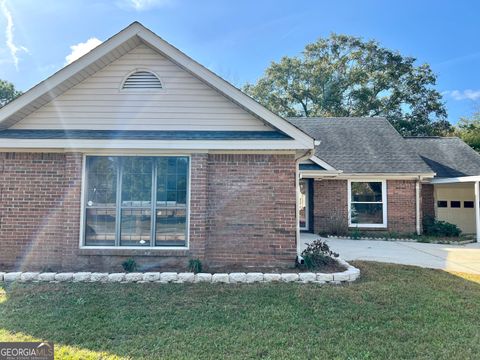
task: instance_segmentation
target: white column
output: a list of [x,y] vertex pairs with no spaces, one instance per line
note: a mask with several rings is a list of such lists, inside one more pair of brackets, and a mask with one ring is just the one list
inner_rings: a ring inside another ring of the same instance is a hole
[[480,196],[480,188],[479,181],[475,181],[475,211],[476,231],[476,238],[477,242],[480,242],[480,208],[479,204]]
[[421,233],[421,206],[420,191],[420,187],[421,185],[419,180],[417,180],[416,183],[416,229],[417,235],[420,235]]

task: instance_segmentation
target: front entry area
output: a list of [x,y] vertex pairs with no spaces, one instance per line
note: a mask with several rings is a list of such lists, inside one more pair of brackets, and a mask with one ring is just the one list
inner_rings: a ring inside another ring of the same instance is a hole
[[299,184],[300,189],[299,196],[299,224],[300,230],[304,232],[308,232],[313,230],[313,192],[312,179],[300,179]]

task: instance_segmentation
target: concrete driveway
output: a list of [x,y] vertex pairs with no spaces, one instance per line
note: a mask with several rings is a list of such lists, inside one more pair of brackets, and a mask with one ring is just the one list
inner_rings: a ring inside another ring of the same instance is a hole
[[[422,267],[469,273],[474,274],[480,274],[480,243],[476,243],[464,245],[453,245],[431,244],[411,242],[389,241],[351,240],[330,239],[326,239],[331,248],[341,256],[344,260],[366,260],[409,265],[413,265]],[[306,247],[303,244],[319,238],[318,235],[302,233],[302,249]]]

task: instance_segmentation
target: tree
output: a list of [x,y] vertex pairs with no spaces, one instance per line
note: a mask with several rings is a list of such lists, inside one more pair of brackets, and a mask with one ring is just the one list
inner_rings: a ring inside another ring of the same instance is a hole
[[458,136],[470,146],[478,152],[480,152],[480,111],[476,111],[470,118],[461,118],[458,123],[456,127],[456,135]]
[[256,84],[245,84],[244,91],[271,110],[285,117],[340,116],[384,116],[404,135],[442,135],[451,131],[441,94],[435,89],[436,77],[428,64],[415,65],[416,59],[402,56],[397,52],[381,47],[377,41],[364,41],[360,38],[344,35],[333,34],[328,37],[306,46],[300,57],[283,57],[278,63],[273,61]]
[[7,81],[3,80],[0,79],[0,108],[4,106],[11,101],[22,94],[22,92],[15,89],[14,85],[11,83]]

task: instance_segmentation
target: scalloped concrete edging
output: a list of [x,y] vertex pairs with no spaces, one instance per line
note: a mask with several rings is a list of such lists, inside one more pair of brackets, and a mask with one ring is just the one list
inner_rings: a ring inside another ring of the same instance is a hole
[[59,273],[47,272],[43,273],[37,272],[0,272],[0,282],[49,282],[53,283],[66,282],[77,282],[124,283],[218,283],[228,284],[284,282],[295,283],[337,284],[355,281],[360,275],[360,270],[342,259],[336,258],[338,262],[347,268],[345,272],[331,273],[317,273],[311,272],[297,273],[293,272],[289,273],[234,272],[230,273],[199,273],[195,274],[191,272],[158,272],[110,273],[88,272],[65,272]]
[[[367,237],[363,236],[356,238],[349,236],[342,236],[328,235],[327,238],[329,239],[352,240],[360,240],[383,241],[388,241],[393,242],[397,241],[406,242],[410,242],[423,243],[413,238],[396,238],[374,237]],[[424,242],[426,243],[433,244],[456,245],[464,245],[476,242],[477,241],[473,240],[453,241],[438,241]]]

